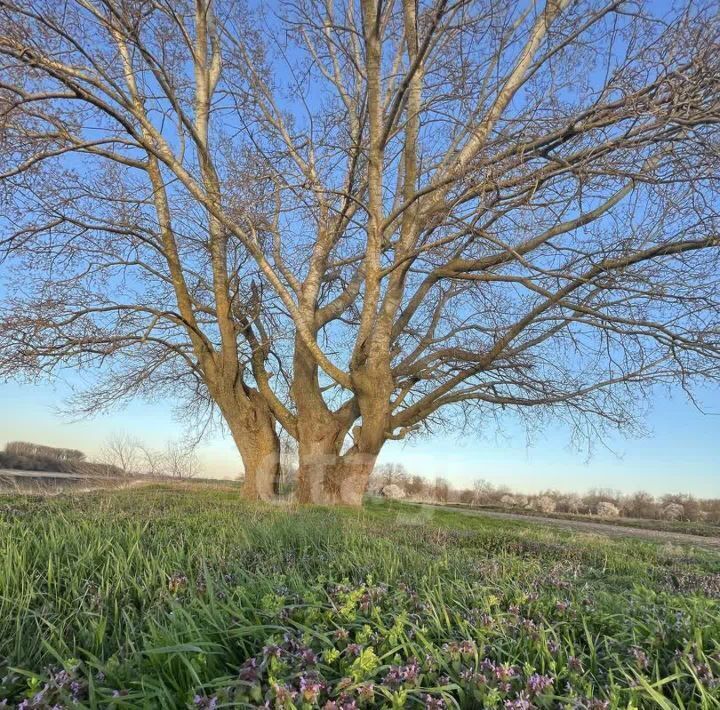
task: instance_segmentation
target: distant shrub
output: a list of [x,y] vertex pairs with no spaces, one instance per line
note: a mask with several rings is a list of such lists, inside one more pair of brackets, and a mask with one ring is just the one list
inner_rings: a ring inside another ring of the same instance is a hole
[[64,473],[73,473],[81,475],[111,477],[123,476],[123,472],[116,466],[100,463],[87,462],[81,459],[60,459],[46,456],[34,455],[24,455],[5,452],[0,452],[0,469],[6,469],[22,471],[30,471]]
[[26,457],[34,457],[64,461],[83,461],[86,457],[82,451],[70,449],[53,447],[27,442],[10,442],[6,445],[5,452],[8,454]]
[[652,519],[659,516],[659,508],[653,496],[648,493],[643,491],[639,491],[626,498],[623,502],[623,511],[628,517]]
[[617,506],[612,503],[608,501],[601,501],[597,503],[595,510],[596,514],[600,517],[609,518],[619,517],[620,511]]
[[384,498],[396,500],[402,499],[406,497],[405,491],[399,486],[395,484],[390,484],[382,487],[381,494]]
[[538,511],[545,513],[551,513],[555,512],[556,508],[555,500],[552,497],[544,495],[546,496],[540,496],[533,501],[533,508]]
[[556,510],[559,512],[570,513],[575,514],[580,512],[584,506],[580,496],[576,494],[566,494],[557,500],[556,505]]
[[683,519],[685,514],[685,510],[683,505],[678,503],[671,503],[663,508],[663,517],[668,520],[678,520]]
[[27,471],[60,472],[73,472],[73,462],[65,460],[44,456],[33,456],[14,453],[0,452],[0,467],[3,468]]
[[700,501],[690,495],[682,494],[671,494],[663,496],[662,501],[663,510],[672,504],[676,504],[682,506],[683,510],[682,519],[688,521],[697,521],[703,519],[702,515],[703,511]]

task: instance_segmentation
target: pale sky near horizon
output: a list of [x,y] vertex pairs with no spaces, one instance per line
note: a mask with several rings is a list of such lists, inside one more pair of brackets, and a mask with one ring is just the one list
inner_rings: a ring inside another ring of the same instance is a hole
[[[608,441],[612,451],[599,447],[588,461],[586,453],[569,448],[569,431],[559,424],[537,434],[528,446],[524,430],[509,420],[503,436],[496,436],[494,431],[445,432],[407,444],[391,441],[381,453],[380,462],[402,462],[409,471],[429,477],[445,476],[456,486],[470,485],[477,477],[521,491],[531,492],[547,488],[581,491],[594,487],[606,487],[629,492],[642,489],[657,495],[666,492],[688,492],[698,496],[720,497],[720,389],[697,391],[707,413],[703,415],[678,391],[671,398],[659,390],[653,398],[653,406],[646,423],[651,434],[640,440],[618,434]],[[169,440],[181,438],[185,426],[173,418],[174,402],[134,403],[123,409],[90,419],[73,422],[56,411],[69,393],[66,386],[35,385],[0,382],[0,448],[12,440],[26,440],[43,444],[81,449],[94,458],[113,432],[124,432],[158,449]],[[241,469],[240,458],[231,439],[216,433],[204,440],[198,452],[205,476],[236,477]],[[652,6],[661,14],[673,3],[668,0],[660,0]]]
[[[720,497],[720,390],[699,391],[706,414],[701,413],[679,392],[671,398],[658,391],[646,423],[651,433],[640,439],[617,434],[608,441],[611,451],[599,446],[588,460],[587,452],[570,448],[568,429],[559,424],[538,432],[529,444],[522,428],[510,420],[501,434],[468,430],[457,436],[449,431],[410,443],[390,442],[381,453],[380,462],[402,462],[409,471],[429,477],[445,476],[457,487],[468,486],[478,477],[520,491],[531,492],[549,488],[581,492],[594,487],[604,487],[630,492],[643,489],[655,494],[683,492],[702,497]],[[0,447],[13,439],[81,449],[92,458],[98,454],[107,438],[114,432],[125,432],[153,447],[162,448],[166,441],[182,437],[186,427],[173,417],[173,402],[133,403],[128,407],[89,419],[73,421],[58,411],[69,391],[65,386],[0,383]],[[217,432],[206,438],[197,449],[204,476],[234,478],[241,470],[240,458],[231,439]]]

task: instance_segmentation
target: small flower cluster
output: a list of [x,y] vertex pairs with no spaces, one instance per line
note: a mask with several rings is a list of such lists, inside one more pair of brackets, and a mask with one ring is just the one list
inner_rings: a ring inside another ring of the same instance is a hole
[[82,702],[87,698],[87,684],[79,675],[77,662],[71,660],[63,669],[51,668],[47,669],[47,680],[41,681],[37,678],[31,678],[28,682],[27,696],[16,705],[17,710],[43,709],[60,710],[65,707],[65,703],[76,704]]
[[704,656],[700,650],[693,646],[692,650],[684,651],[680,650],[676,651],[673,659],[677,670],[690,669],[695,679],[705,688],[713,690],[720,689],[720,676],[716,676],[712,669],[711,662],[720,667],[720,652],[708,658]]
[[468,639],[464,640],[450,642],[443,645],[443,651],[452,657],[469,658],[477,654],[477,647],[475,641]]
[[172,594],[176,594],[186,588],[188,584],[188,578],[185,574],[178,572],[171,574],[168,580],[168,589]]
[[389,688],[394,690],[403,686],[414,687],[419,681],[421,670],[417,659],[412,659],[407,665],[399,666],[391,666],[384,678],[383,684]]

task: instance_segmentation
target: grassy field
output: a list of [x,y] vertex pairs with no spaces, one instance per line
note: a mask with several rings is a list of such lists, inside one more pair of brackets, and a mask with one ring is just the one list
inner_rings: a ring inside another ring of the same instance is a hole
[[453,503],[454,504],[445,504],[461,510],[498,512],[529,517],[549,518],[564,521],[590,522],[606,525],[637,528],[643,530],[653,530],[663,532],[687,534],[708,537],[720,537],[720,525],[714,522],[692,521],[679,521],[620,517],[614,518],[601,518],[595,515],[554,512],[550,513],[523,508],[494,505],[473,506]]
[[709,552],[631,540],[616,540],[443,511],[430,512],[404,505],[370,504],[359,512],[247,505],[234,489],[157,487],[52,498],[12,496],[0,498],[0,697],[11,707],[213,708],[224,707],[335,708],[391,707],[542,708],[720,708],[720,556]]

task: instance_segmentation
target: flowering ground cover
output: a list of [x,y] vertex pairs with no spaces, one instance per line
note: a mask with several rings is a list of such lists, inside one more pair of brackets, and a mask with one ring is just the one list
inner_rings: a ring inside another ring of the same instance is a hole
[[233,490],[159,487],[52,498],[4,497],[0,507],[0,706],[26,708],[187,708],[254,707],[291,708],[717,708],[720,701],[720,556],[712,552],[631,540],[619,540],[442,511],[432,513],[406,505],[370,504],[358,511],[249,505]]

